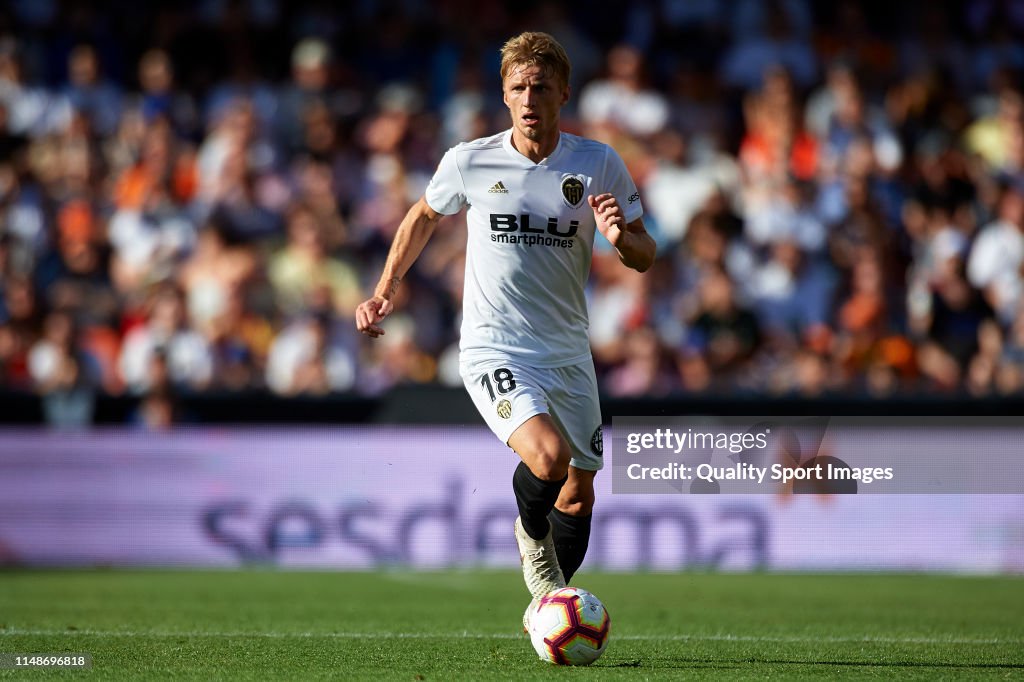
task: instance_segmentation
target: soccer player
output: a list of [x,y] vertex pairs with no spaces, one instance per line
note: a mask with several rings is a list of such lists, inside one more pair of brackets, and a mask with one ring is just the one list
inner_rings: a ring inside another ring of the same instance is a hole
[[460,348],[460,371],[473,402],[492,431],[522,458],[513,475],[513,488],[520,513],[514,525],[525,581],[534,600],[565,585],[582,563],[589,541],[596,472],[602,468],[603,446],[598,391],[588,338],[588,317],[584,293],[597,229],[612,244],[623,264],[643,273],[654,261],[655,244],[644,228],[639,194],[619,155],[607,145],[560,131],[560,111],[569,99],[570,62],[563,48],[546,33],[526,32],[510,39],[502,48],[500,71],[504,101],[511,115],[512,128],[496,135],[457,145],[445,154],[426,191],[400,224],[374,295],[355,309],[357,329],[375,339],[386,332],[381,323],[394,309],[391,297],[427,242],[440,218],[469,206],[464,303]]

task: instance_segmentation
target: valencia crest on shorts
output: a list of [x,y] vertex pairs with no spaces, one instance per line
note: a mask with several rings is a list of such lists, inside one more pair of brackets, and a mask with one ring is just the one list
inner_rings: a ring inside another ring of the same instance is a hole
[[585,191],[585,187],[582,180],[579,176],[569,175],[562,179],[561,186],[561,192],[566,204],[570,207],[575,208],[579,206],[583,199]]
[[501,418],[506,419],[510,418],[512,413],[512,406],[510,401],[506,399],[502,399],[497,403],[496,410],[497,413]]

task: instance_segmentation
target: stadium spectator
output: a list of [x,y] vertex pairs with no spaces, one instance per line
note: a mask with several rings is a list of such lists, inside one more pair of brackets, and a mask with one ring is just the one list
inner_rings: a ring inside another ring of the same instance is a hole
[[646,204],[657,227],[656,231],[661,247],[673,245],[684,238],[692,217],[718,189],[715,174],[705,167],[690,163],[685,138],[675,130],[663,129],[655,135],[652,145],[656,163],[646,178]]
[[223,311],[212,321],[207,334],[214,360],[214,385],[222,390],[241,391],[264,388],[265,384],[265,375],[269,352],[275,338],[275,330],[267,319],[253,310],[248,303],[249,293],[247,289],[239,287],[230,291]]
[[918,354],[918,362],[924,375],[930,379],[937,388],[951,392],[958,387],[970,360],[978,350],[979,328],[993,313],[978,291],[972,288],[966,278],[963,256],[963,240],[947,230],[936,237],[935,262],[928,282],[929,292],[924,306],[911,321],[912,327],[925,335]]
[[255,254],[245,246],[232,246],[228,243],[224,228],[213,220],[200,233],[190,256],[182,261],[177,273],[177,280],[185,294],[186,305],[191,325],[209,338],[216,335],[216,329],[227,312],[231,298],[243,289],[255,273],[257,262]]
[[970,283],[984,294],[986,300],[1004,322],[1010,323],[1016,316],[1024,291],[1021,271],[1024,264],[1024,199],[1019,188],[1011,186],[1006,188],[999,203],[999,212],[995,221],[982,227],[972,245],[967,265],[967,272]]
[[96,362],[79,348],[77,341],[78,332],[71,315],[65,312],[53,312],[48,315],[43,323],[42,337],[31,348],[28,355],[28,369],[36,389],[43,397],[44,414],[48,425],[59,427],[85,427],[91,422],[94,402],[94,394],[100,383],[100,370]]
[[96,368],[87,357],[81,355],[77,346],[77,333],[72,316],[65,312],[53,312],[48,315],[43,323],[42,337],[33,345],[28,354],[28,368],[37,391],[44,393],[67,391],[79,386],[94,386],[98,384],[98,377]]
[[122,377],[129,390],[138,395],[159,386],[165,375],[170,386],[193,390],[201,390],[209,386],[213,377],[213,358],[207,341],[197,332],[188,327],[182,292],[172,285],[161,285],[150,295],[146,305],[145,321],[127,332],[121,352],[119,365]]
[[334,172],[328,163],[313,157],[307,157],[298,163],[295,171],[297,192],[314,216],[322,232],[327,250],[333,253],[338,254],[354,245],[347,221],[343,214],[343,210],[336,186]]
[[176,87],[174,69],[170,56],[164,49],[154,48],[145,52],[139,60],[138,69],[138,79],[141,89],[139,107],[144,118],[148,123],[160,119],[171,124],[176,132],[186,138],[193,136],[197,131],[199,122],[197,109],[194,98],[187,90]]
[[0,105],[5,110],[6,128],[11,134],[38,137],[52,133],[64,127],[71,113],[71,108],[67,100],[36,83],[27,73],[22,46],[11,36],[0,38]]
[[996,376],[996,388],[1000,394],[1007,395],[1020,392],[1024,387],[1024,309],[1021,309],[1015,318],[1006,336],[999,359]]
[[590,301],[591,320],[589,334],[595,362],[598,366],[618,364],[624,358],[626,333],[642,324],[646,315],[646,281],[635,271],[622,268],[614,252],[595,254],[592,263]]
[[666,354],[655,331],[649,327],[643,326],[628,330],[623,343],[623,361],[609,372],[605,382],[609,394],[616,397],[663,397],[669,394],[675,385],[666,361]]
[[690,327],[690,333],[686,342],[689,348],[702,355],[716,380],[722,383],[730,382],[735,374],[743,371],[746,364],[753,356],[760,343],[761,330],[757,318],[751,311],[737,305],[733,285],[726,273],[719,269],[708,273],[700,283],[699,296],[699,307]]
[[333,391],[350,390],[356,381],[356,367],[355,358],[350,348],[345,345],[341,336],[332,327],[331,314],[319,313],[306,316],[285,328],[275,339],[270,349],[267,361],[266,385],[275,393],[286,396],[323,394]]
[[725,86],[745,90],[758,89],[764,82],[766,70],[782,69],[790,73],[799,87],[806,88],[812,85],[818,73],[818,59],[810,44],[807,3],[794,0],[759,2],[752,0],[743,0],[733,16],[735,36],[743,38],[734,42],[722,59],[721,77]]
[[125,170],[116,182],[113,198],[117,208],[110,220],[109,237],[113,250],[110,267],[111,278],[119,293],[126,294],[138,291],[147,284],[163,281],[172,276],[178,260],[191,246],[195,238],[195,225],[182,205],[193,197],[194,184],[190,178],[177,175],[176,170],[191,174],[190,170],[178,169],[177,142],[169,125],[162,121],[147,128],[141,141],[140,161]]
[[332,52],[330,48],[324,41],[317,38],[306,38],[297,44],[292,53],[292,81],[280,92],[274,124],[278,144],[289,154],[301,149],[304,136],[302,124],[310,107],[326,101],[330,95]]
[[761,324],[767,333],[801,338],[808,329],[816,325],[829,324],[832,318],[831,311],[836,279],[834,268],[827,261],[804,253],[795,241],[783,240],[772,245],[753,273],[755,297],[754,304]]
[[42,188],[32,173],[27,159],[29,148],[26,141],[19,136],[9,141],[8,152],[10,156],[0,164],[0,182],[3,188],[3,195],[0,201],[0,216],[4,229],[4,235],[8,240],[9,258],[13,267],[23,274],[30,273],[51,246],[46,213],[46,198]]
[[284,247],[271,255],[268,266],[268,275],[280,310],[287,315],[296,315],[309,308],[313,297],[323,290],[328,292],[331,305],[338,314],[354,309],[362,294],[357,272],[353,266],[328,254],[325,235],[315,213],[306,204],[293,204],[287,215],[288,242]]
[[31,378],[28,366],[28,352],[37,336],[40,323],[41,313],[35,289],[29,279],[12,273],[4,282],[2,314],[3,325],[0,329],[0,359],[3,363],[3,371],[6,385],[18,388],[30,388]]
[[113,134],[117,127],[119,117],[122,107],[122,90],[110,79],[105,77],[101,69],[100,59],[93,45],[83,44],[75,47],[69,54],[67,68],[67,82],[62,93],[74,111],[84,116],[89,123],[89,127],[97,136],[105,137]]
[[1019,149],[1022,143],[1020,138],[1024,135],[1024,97],[1016,87],[1004,86],[997,95],[997,108],[994,113],[982,116],[967,128],[964,139],[967,149],[982,158],[992,172],[1012,177],[1022,171]]
[[607,59],[607,78],[594,81],[583,88],[580,94],[579,111],[581,119],[590,126],[610,126],[631,135],[642,136],[651,135],[661,130],[669,120],[669,109],[664,95],[646,86],[644,57],[639,50],[629,45],[618,45],[609,52]]
[[788,176],[807,181],[813,180],[819,164],[819,143],[804,127],[797,106],[793,83],[787,70],[773,68],[766,71],[763,87],[744,98],[744,114],[746,129],[739,151],[739,158],[750,202],[761,200],[761,195],[771,192]]
[[394,326],[389,328],[386,338],[381,339],[381,343],[373,343],[363,357],[368,360],[361,374],[360,383],[366,392],[372,394],[379,394],[396,386],[427,383],[435,380],[437,373],[437,362],[434,357],[424,352],[416,341],[417,331],[415,321],[409,315],[401,314],[393,318]]

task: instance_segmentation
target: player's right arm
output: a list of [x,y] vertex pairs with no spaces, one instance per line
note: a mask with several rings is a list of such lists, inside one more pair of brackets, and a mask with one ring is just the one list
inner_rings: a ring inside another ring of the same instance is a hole
[[386,332],[378,324],[393,311],[392,299],[402,279],[419,256],[432,234],[441,215],[430,207],[425,198],[421,198],[417,203],[412,206],[401,223],[392,244],[380,279],[371,298],[358,305],[355,312],[356,326],[359,331],[373,338],[377,338]]

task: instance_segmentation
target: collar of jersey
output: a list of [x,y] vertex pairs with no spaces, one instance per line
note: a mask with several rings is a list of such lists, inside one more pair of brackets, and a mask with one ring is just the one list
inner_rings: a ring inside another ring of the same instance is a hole
[[551,161],[558,155],[562,147],[563,135],[560,131],[558,142],[555,148],[549,156],[537,163],[535,163],[516,149],[512,143],[512,130],[511,128],[506,131],[503,140],[503,147],[512,159],[526,168],[530,168],[549,165]]

